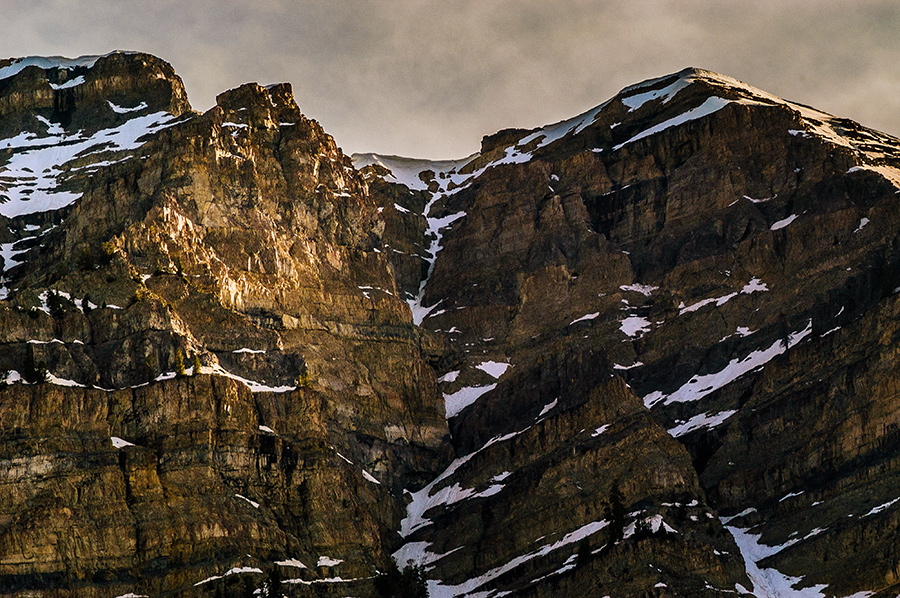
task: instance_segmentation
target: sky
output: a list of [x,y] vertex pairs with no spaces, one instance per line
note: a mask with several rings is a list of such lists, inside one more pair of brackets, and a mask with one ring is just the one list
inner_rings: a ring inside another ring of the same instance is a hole
[[374,152],[435,159],[464,157],[478,150],[482,136],[510,127],[533,128],[574,116],[599,104],[627,85],[694,66],[723,73],[782,96],[900,137],[900,0],[141,0],[0,0],[0,57],[104,54],[116,49],[146,51],[170,62],[183,80],[194,109],[212,108],[217,94],[246,82],[290,82],[303,114],[320,122],[346,152]]

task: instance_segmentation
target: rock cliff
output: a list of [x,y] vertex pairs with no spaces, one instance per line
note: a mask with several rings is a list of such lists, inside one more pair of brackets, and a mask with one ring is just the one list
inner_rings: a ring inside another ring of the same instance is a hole
[[[897,298],[897,197],[900,180],[898,140],[843,119],[782,100],[720,74],[689,69],[625,89],[609,101],[573,119],[531,131],[509,130],[484,139],[480,154],[456,163],[420,165],[386,156],[357,155],[356,166],[390,184],[429,194],[422,257],[430,266],[424,284],[406,295],[421,327],[446,335],[451,349],[437,366],[458,460],[411,503],[401,560],[428,564],[433,595],[642,595],[752,593],[758,596],[844,596],[860,592],[897,593],[895,433],[897,406],[891,379]],[[402,217],[415,230],[416,206],[409,202]],[[614,527],[611,506],[618,501],[627,512]]]
[[264,87],[251,83],[223,93],[203,115],[191,110],[179,78],[164,61],[138,52],[97,57],[16,59],[0,62],[0,378],[0,593],[13,596],[244,595],[269,591],[278,578],[284,595],[378,596],[377,581],[391,563],[422,565],[431,596],[635,596],[714,595],[895,596],[899,591],[896,391],[900,140],[782,99],[727,77],[695,68],[638,84],[574,119],[530,131],[510,129],[485,137],[479,154],[440,163],[371,154],[346,157],[320,125],[302,114],[287,84]]
[[[441,343],[414,326],[378,241],[384,226],[360,176],[321,127],[301,114],[287,84],[266,88],[251,83],[221,95],[205,115],[189,111],[180,81],[165,63],[145,55],[115,54],[77,63],[33,64],[10,77],[9,89],[35,88],[28,101],[10,100],[23,131],[5,140],[4,212],[11,237],[5,245],[0,364],[9,383],[2,391],[3,477],[0,584],[5,590],[42,590],[49,594],[81,595],[199,593],[259,582],[274,569],[302,586],[340,577],[366,586],[397,547],[403,488],[422,486],[450,456],[447,426],[431,366]],[[48,100],[66,70],[72,85],[64,117]]]

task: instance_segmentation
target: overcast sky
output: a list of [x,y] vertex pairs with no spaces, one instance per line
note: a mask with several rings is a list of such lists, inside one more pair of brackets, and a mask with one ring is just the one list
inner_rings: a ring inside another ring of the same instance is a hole
[[347,153],[368,151],[431,158],[456,158],[477,151],[482,136],[507,127],[531,128],[573,116],[603,102],[628,84],[695,66],[728,74],[765,90],[900,136],[900,0],[877,0],[333,0],[0,0],[0,57],[101,54],[117,49],[148,51],[172,63],[184,81],[194,109],[205,110],[214,105],[216,94],[247,81],[267,83],[289,81],[303,113],[319,121]]

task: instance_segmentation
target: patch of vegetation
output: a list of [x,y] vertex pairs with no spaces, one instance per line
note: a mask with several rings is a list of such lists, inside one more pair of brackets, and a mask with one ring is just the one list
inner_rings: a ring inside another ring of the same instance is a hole
[[401,572],[392,560],[388,570],[378,575],[375,580],[375,588],[380,598],[428,598],[428,592],[423,567],[416,565],[407,565]]
[[41,361],[35,362],[33,353],[30,350],[26,355],[23,367],[22,376],[27,383],[36,384],[44,383],[49,381],[49,373],[45,364]]
[[73,302],[59,294],[56,290],[50,290],[48,294],[48,299],[47,301],[51,316],[55,318],[60,318],[64,316],[67,309],[74,307]]
[[296,386],[299,388],[310,388],[312,384],[308,369],[304,369],[302,373],[297,377]]
[[149,355],[145,361],[145,365],[147,374],[147,378],[150,382],[154,381],[158,374],[157,360],[154,355]]
[[179,347],[175,352],[175,368],[176,377],[183,378],[186,374],[186,370],[184,360],[184,353]]
[[261,598],[281,598],[283,590],[281,576],[277,566],[271,569],[267,575],[261,590]]
[[624,530],[626,523],[626,511],[623,502],[624,498],[621,492],[618,481],[615,481],[611,488],[608,503],[606,507],[606,517],[609,522],[609,538],[608,545],[611,545],[622,540],[624,536]]

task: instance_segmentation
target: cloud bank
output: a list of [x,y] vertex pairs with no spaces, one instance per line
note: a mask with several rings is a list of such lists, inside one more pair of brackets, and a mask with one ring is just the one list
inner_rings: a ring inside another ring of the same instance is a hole
[[900,3],[889,0],[714,1],[710,0],[469,0],[255,0],[148,0],[140,3],[117,0],[0,0],[5,32],[0,41],[0,56],[101,54],[116,49],[144,50],[171,62],[183,79],[195,109],[211,108],[218,93],[245,82],[291,82],[303,113],[320,121],[347,152],[367,151],[433,158],[461,157],[477,150],[482,136],[507,127],[534,127],[567,118],[601,103],[626,85],[693,66],[722,72],[779,95],[900,136]]

